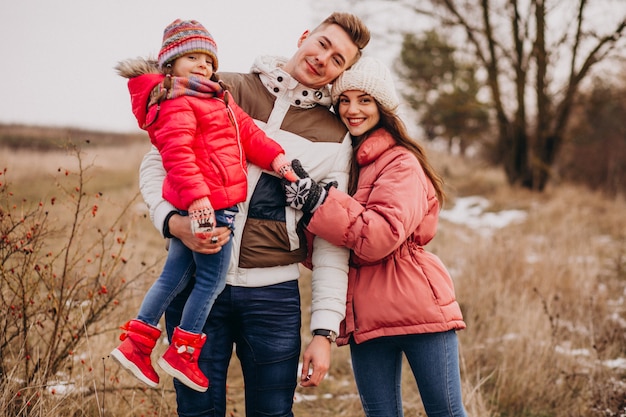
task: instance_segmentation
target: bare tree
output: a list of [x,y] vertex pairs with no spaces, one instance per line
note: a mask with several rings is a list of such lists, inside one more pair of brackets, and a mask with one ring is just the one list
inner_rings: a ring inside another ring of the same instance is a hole
[[[622,1],[594,0],[435,0],[426,3],[416,0],[398,0],[417,13],[436,19],[439,28],[447,29],[461,36],[460,45],[465,45],[485,74],[485,82],[490,92],[491,102],[497,128],[497,155],[504,167],[509,183],[540,191],[544,189],[550,178],[550,172],[565,139],[566,127],[572,115],[573,103],[581,84],[600,63],[607,63],[614,59],[623,67],[626,47],[626,7]],[[606,22],[592,21],[592,12],[612,3],[616,6],[604,15]]]
[[464,156],[467,146],[480,141],[490,129],[488,107],[476,97],[483,84],[476,79],[476,67],[473,62],[455,59],[456,48],[440,37],[436,30],[428,30],[419,38],[412,33],[405,34],[396,68],[399,76],[405,81],[406,87],[401,90],[405,100],[418,114],[420,123],[426,134],[426,139],[444,138],[448,140],[448,149],[452,150],[453,144],[458,144],[460,154]]

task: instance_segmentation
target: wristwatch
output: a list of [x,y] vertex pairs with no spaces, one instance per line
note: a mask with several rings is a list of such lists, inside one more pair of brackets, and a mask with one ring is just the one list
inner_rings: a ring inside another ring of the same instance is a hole
[[331,330],[321,329],[316,329],[312,331],[313,336],[323,336],[327,338],[331,343],[336,341],[337,335],[337,333]]

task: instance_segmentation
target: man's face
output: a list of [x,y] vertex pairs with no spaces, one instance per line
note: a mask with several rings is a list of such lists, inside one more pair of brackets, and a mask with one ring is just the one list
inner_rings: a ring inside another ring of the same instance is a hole
[[356,61],[358,49],[344,30],[336,24],[331,24],[311,33],[307,31],[299,38],[298,49],[285,65],[284,69],[299,82],[311,88],[320,88],[333,82],[339,75]]

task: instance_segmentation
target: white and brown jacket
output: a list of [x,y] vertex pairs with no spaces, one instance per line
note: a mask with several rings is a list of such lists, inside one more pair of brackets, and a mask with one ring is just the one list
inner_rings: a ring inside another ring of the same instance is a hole
[[[236,102],[266,133],[283,147],[288,159],[300,159],[304,168],[315,181],[324,184],[336,180],[342,190],[346,189],[351,153],[351,141],[345,127],[330,110],[330,91],[326,88],[317,90],[305,87],[281,69],[286,59],[265,56],[256,59],[251,73],[219,73],[220,77],[228,86]],[[285,198],[279,178],[250,163],[248,167],[248,196],[245,202],[238,205],[239,212],[236,218],[232,259],[226,284],[236,286],[260,287],[297,279],[300,275],[298,264],[306,259],[307,252],[306,241],[298,224],[302,213],[285,206]],[[321,328],[338,331],[339,324],[345,315],[348,263],[348,250],[335,246],[320,238],[313,240],[312,305],[311,329]],[[174,208],[161,197],[161,190],[165,171],[158,151],[154,147],[143,159],[140,174],[140,188],[155,227],[162,232],[165,218]]]

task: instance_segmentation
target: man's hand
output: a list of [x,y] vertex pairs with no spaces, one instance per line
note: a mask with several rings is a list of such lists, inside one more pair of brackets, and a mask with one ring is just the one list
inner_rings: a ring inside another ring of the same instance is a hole
[[172,235],[181,240],[186,247],[195,252],[206,254],[214,254],[220,251],[222,246],[230,240],[231,230],[227,227],[220,227],[214,228],[213,232],[205,238],[198,237],[192,232],[191,225],[191,221],[188,216],[182,216],[174,213],[169,220],[169,230]]
[[300,386],[305,387],[315,387],[319,385],[328,372],[330,365],[331,342],[325,336],[313,336],[312,340],[305,350],[303,357]]

